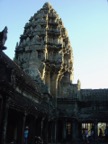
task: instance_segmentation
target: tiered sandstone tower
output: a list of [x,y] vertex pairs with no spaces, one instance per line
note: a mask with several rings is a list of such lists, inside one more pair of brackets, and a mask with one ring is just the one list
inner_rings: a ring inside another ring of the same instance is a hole
[[[16,48],[15,61],[20,65],[22,69],[30,75],[32,76],[35,81],[41,82],[41,80],[47,85],[50,93],[54,96],[60,97],[63,96],[63,97],[67,95],[68,97],[69,93],[70,85],[72,85],[73,75],[73,58],[72,49],[68,36],[67,32],[63,25],[62,20],[61,20],[56,12],[49,3],[45,3],[41,9],[32,17],[30,18],[29,22],[25,24],[23,35],[21,35],[19,44],[17,44]],[[40,81],[39,79],[40,76]]]

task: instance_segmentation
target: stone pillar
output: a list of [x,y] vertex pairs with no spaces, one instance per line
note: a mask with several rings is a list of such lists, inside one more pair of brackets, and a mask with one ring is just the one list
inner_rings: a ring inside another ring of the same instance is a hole
[[63,123],[63,131],[62,133],[63,143],[66,139],[66,120],[64,118]]
[[95,141],[97,141],[98,135],[98,124],[96,120],[94,122],[94,131],[95,137]]
[[14,132],[14,137],[13,138],[16,143],[17,139],[17,127],[15,127]]
[[57,143],[57,120],[55,120],[54,123],[54,142]]
[[38,116],[36,120],[36,136],[41,136],[41,117]]
[[73,119],[72,124],[72,141],[74,141],[78,140],[78,125],[76,119]]
[[23,117],[22,124],[22,144],[24,144],[24,132],[26,120],[27,113],[26,112],[24,113],[22,119]]
[[45,118],[43,117],[41,120],[41,137],[43,140],[43,133],[44,121]]
[[3,100],[2,114],[1,124],[1,128],[0,133],[1,133],[0,136],[0,142],[1,140],[0,144],[6,144],[6,137],[7,125],[8,117],[9,103],[9,98],[8,97],[4,97]]
[[26,119],[27,114],[26,113],[20,114],[22,113],[18,113],[18,119],[17,132],[17,143],[25,144],[24,143],[24,132]]
[[31,115],[29,117],[30,120],[29,125],[29,136],[28,143],[34,143],[35,138],[36,134],[36,127],[37,129],[36,124],[36,120],[38,118]]
[[82,123],[80,122],[78,122],[78,138],[81,139],[82,139]]
[[52,129],[53,131],[52,122],[50,121],[48,121],[48,143],[53,143],[52,140]]
[[56,143],[57,141],[57,125],[56,120],[55,120],[51,122],[51,143]]
[[53,121],[51,121],[50,125],[51,131],[50,129],[51,133],[51,143],[54,143],[55,141],[55,122]]
[[48,143],[48,119],[46,118],[44,119],[43,132],[43,139],[44,143]]

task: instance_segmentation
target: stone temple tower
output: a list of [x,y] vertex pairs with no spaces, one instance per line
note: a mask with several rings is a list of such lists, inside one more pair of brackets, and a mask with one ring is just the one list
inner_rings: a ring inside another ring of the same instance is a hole
[[24,31],[20,38],[20,40],[19,44],[17,43],[16,47],[15,56],[15,60],[21,68],[31,76],[35,81],[42,82],[48,87],[50,93],[54,96],[60,97],[66,95],[66,91],[68,91],[68,87],[70,90],[70,84],[72,87],[73,73],[73,56],[72,49],[67,32],[63,24],[61,19],[56,12],[49,3],[45,3],[41,9],[30,18],[29,22],[25,24]]

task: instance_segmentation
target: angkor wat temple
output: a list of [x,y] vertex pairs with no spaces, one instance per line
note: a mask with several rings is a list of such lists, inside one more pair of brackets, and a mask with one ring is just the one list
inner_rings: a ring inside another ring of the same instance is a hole
[[0,144],[7,144],[13,141],[17,144],[24,144],[24,140],[23,135],[25,127],[28,126],[29,128],[29,137],[28,144],[33,144],[34,138],[36,136],[40,136],[45,144],[64,143],[74,143],[82,140],[82,130],[86,128],[89,129],[94,128],[95,142],[98,138],[99,130],[100,125],[104,130],[107,125],[108,121],[108,89],[81,89],[81,84],[79,79],[75,85],[73,82],[73,54],[72,49],[68,35],[66,30],[61,19],[56,12],[49,3],[45,3],[41,9],[30,18],[29,22],[25,24],[24,31],[20,38],[20,42],[16,44],[15,53],[15,57],[13,61],[0,49]]

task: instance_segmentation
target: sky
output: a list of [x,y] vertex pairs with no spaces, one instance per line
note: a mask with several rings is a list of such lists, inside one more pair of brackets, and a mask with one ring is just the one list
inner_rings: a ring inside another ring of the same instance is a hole
[[108,1],[106,0],[46,0],[0,0],[0,30],[1,32],[6,25],[8,28],[8,38],[5,45],[8,49],[4,51],[12,60],[14,58],[14,54],[16,43],[19,42],[20,35],[23,34],[25,24],[29,21],[30,17],[34,15],[44,4],[45,2],[49,2],[56,11],[62,20],[65,28],[67,29],[69,38],[72,46],[74,59],[74,79],[73,83],[77,83],[78,78],[81,82],[81,88],[84,89],[93,89],[108,88]]

